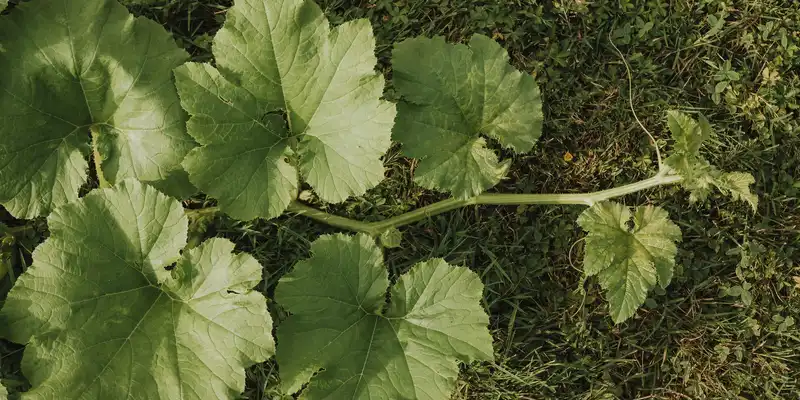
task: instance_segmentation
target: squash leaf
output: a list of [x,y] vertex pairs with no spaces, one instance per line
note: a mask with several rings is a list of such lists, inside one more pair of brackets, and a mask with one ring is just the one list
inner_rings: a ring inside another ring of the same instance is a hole
[[666,289],[672,278],[677,250],[676,243],[681,240],[681,231],[669,218],[668,213],[659,207],[649,206],[637,207],[633,215],[628,207],[614,202],[603,202],[595,205],[583,212],[576,221],[588,234],[585,240],[584,272],[586,276],[598,276],[601,287],[607,291],[610,313],[615,323],[620,323],[630,318],[646,299],[648,291],[658,285]]
[[417,399],[446,400],[454,390],[459,369],[456,361],[493,360],[492,340],[487,328],[488,318],[481,305],[483,286],[478,276],[468,269],[450,266],[444,260],[435,259],[417,264],[388,291],[390,300],[387,305],[388,273],[382,261],[383,255],[373,239],[363,234],[352,237],[339,234],[323,236],[312,244],[312,258],[298,263],[292,272],[281,279],[276,290],[276,301],[293,314],[279,326],[277,360],[280,366],[283,388],[291,394],[309,382],[302,395],[309,399],[365,399],[378,400]]
[[76,200],[79,188],[87,181],[88,158],[92,152],[89,137],[90,128],[97,136],[95,149],[105,180],[113,183],[129,178],[155,182],[171,180],[171,184],[161,186],[177,196],[186,194],[189,183],[185,178],[181,181],[181,160],[196,144],[185,130],[186,115],[181,108],[171,77],[171,70],[189,57],[162,27],[150,20],[134,17],[115,0],[86,0],[82,1],[40,0],[32,3],[22,2],[8,14],[0,18],[0,109],[0,202],[17,218],[30,218],[45,215],[58,206]]
[[426,188],[450,191],[454,197],[463,199],[473,197],[494,186],[507,174],[511,161],[499,162],[496,153],[488,148],[484,135],[497,141],[503,146],[517,153],[529,152],[541,135],[543,118],[540,93],[534,78],[515,69],[510,65],[507,51],[489,37],[474,35],[467,46],[462,44],[447,44],[442,37],[409,39],[398,44],[393,53],[393,79],[396,88],[405,101],[398,104],[398,116],[392,137],[403,144],[403,151],[407,156],[421,159],[414,175],[416,182]]
[[320,8],[312,0],[237,0],[227,14],[224,26],[215,37],[213,48],[217,69],[208,65],[188,64],[176,70],[178,87],[183,107],[192,115],[187,130],[203,145],[188,156],[184,163],[194,184],[218,200],[223,211],[239,219],[270,218],[279,216],[297,194],[298,172],[314,189],[322,200],[339,203],[350,196],[363,194],[383,180],[384,170],[381,158],[389,146],[395,111],[394,105],[381,99],[385,79],[375,71],[375,42],[368,20],[351,21],[331,29]]
[[180,251],[186,244],[188,221],[179,202],[138,181],[125,180],[113,188],[93,191],[82,199],[56,209],[48,218],[50,237],[34,251],[32,264],[13,287],[0,314],[0,336],[26,345],[21,368],[33,387],[23,397],[27,399],[234,399],[245,389],[245,367],[267,360],[274,352],[270,318],[263,295],[250,289],[261,280],[261,266],[247,254],[232,255],[233,244],[225,239],[212,239],[191,250]]

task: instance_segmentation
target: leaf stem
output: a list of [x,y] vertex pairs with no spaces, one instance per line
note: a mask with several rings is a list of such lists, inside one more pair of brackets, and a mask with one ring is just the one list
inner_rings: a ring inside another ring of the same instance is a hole
[[550,204],[583,205],[590,206],[596,203],[625,195],[660,186],[673,184],[682,180],[681,176],[659,174],[653,177],[637,182],[619,187],[595,192],[578,194],[508,194],[490,193],[467,199],[447,199],[410,212],[381,221],[375,222],[364,222],[334,215],[314,208],[296,201],[290,204],[288,211],[304,216],[325,224],[340,228],[358,232],[366,233],[373,236],[378,236],[385,231],[406,225],[450,211],[472,205],[519,205]]
[[98,150],[99,146],[99,137],[100,133],[97,125],[90,126],[90,131],[92,140],[92,144],[93,160],[98,181],[100,188],[108,188],[112,186],[107,180],[102,170],[102,158]]

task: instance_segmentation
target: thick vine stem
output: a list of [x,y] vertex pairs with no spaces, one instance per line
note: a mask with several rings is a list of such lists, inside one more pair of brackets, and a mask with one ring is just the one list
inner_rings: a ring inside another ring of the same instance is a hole
[[660,173],[655,176],[638,182],[610,189],[595,192],[579,194],[506,194],[490,193],[467,199],[447,199],[410,212],[381,221],[375,222],[364,222],[334,215],[322,211],[296,201],[292,202],[287,211],[302,215],[328,225],[352,231],[365,233],[375,237],[388,230],[410,224],[443,213],[471,205],[524,205],[547,204],[583,205],[591,206],[596,203],[625,195],[660,186],[675,184],[683,179],[679,176]]

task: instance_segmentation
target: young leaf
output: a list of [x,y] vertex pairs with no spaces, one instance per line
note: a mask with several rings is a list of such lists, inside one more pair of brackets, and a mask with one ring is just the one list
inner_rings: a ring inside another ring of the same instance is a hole
[[393,78],[395,86],[406,102],[398,103],[398,116],[393,133],[394,139],[402,143],[404,154],[421,160],[415,172],[417,183],[428,188],[450,191],[455,198],[467,198],[475,196],[497,184],[507,173],[511,161],[499,162],[496,154],[486,146],[485,135],[496,140],[502,145],[518,153],[529,152],[541,134],[543,117],[540,93],[533,77],[516,70],[508,64],[509,58],[505,49],[491,39],[481,35],[473,35],[468,47],[461,44],[447,44],[442,37],[409,39],[397,45],[393,53]]
[[160,25],[143,18],[135,18],[115,0],[90,0],[80,1],[40,0],[34,3],[21,3],[8,15],[0,17],[0,106],[0,178],[0,202],[14,215],[20,218],[31,218],[46,214],[55,207],[77,199],[79,189],[87,179],[90,128],[96,133],[104,178],[113,183],[129,177],[144,181],[161,181],[180,173],[180,161],[196,143],[185,133],[185,113],[180,109],[177,94],[171,81],[171,70],[189,57]]
[[57,209],[47,218],[51,236],[34,251],[32,265],[17,282],[0,314],[0,336],[27,345],[22,366],[33,387],[26,398],[179,399],[234,399],[244,388],[246,367],[269,358],[274,352],[270,318],[263,295],[250,289],[261,280],[261,266],[247,254],[232,255],[233,244],[224,239],[212,239],[193,249],[179,253],[187,239],[187,220],[180,203],[137,181],[125,180],[113,188],[94,191],[80,200]]
[[[395,116],[394,104],[380,100],[384,85],[383,76],[375,72],[374,39],[369,21],[363,20],[348,22],[331,30],[320,8],[311,0],[237,1],[226,15],[226,22],[215,38],[213,51],[219,70],[208,65],[188,64],[176,70],[178,87],[184,108],[192,115],[188,126],[189,132],[204,146],[193,151],[184,163],[192,180],[200,189],[217,198],[224,211],[238,219],[271,218],[280,215],[296,195],[298,170],[324,201],[339,202],[350,196],[362,194],[382,181],[384,173],[381,157],[389,147],[391,127]],[[297,169],[285,159],[295,153],[297,157]],[[286,123],[280,116],[285,113]]]
[[677,111],[668,111],[668,125],[674,141],[673,152],[664,162],[685,180],[680,184],[691,193],[690,198],[692,202],[705,200],[713,188],[717,188],[724,194],[731,196],[735,200],[739,200],[748,203],[754,211],[757,209],[758,197],[750,191],[749,186],[755,182],[752,175],[740,172],[726,173],[712,165],[700,155],[701,145],[712,135],[712,128],[706,119],[701,116],[698,122],[687,115]]
[[[650,206],[637,207],[633,216],[629,208],[615,202],[603,202],[595,205],[582,213],[576,222],[588,232],[585,245],[584,272],[586,276],[597,275],[602,288],[606,290],[611,316],[615,323],[621,323],[633,315],[638,307],[644,303],[648,291],[658,285],[665,289],[671,281],[677,250],[676,243],[682,239],[680,229],[670,221],[667,212],[658,207]],[[633,228],[628,227],[633,217]]]
[[278,359],[284,390],[294,393],[310,380],[303,394],[308,399],[336,398],[381,400],[410,399],[450,399],[459,370],[456,361],[493,360],[492,341],[487,328],[488,317],[480,305],[483,287],[479,277],[468,269],[450,266],[444,260],[436,259],[417,264],[389,290],[391,300],[388,305],[386,297],[389,281],[380,250],[372,238],[366,235],[351,237],[339,234],[323,236],[312,244],[312,258],[298,263],[290,274],[282,278],[276,290],[276,300],[293,314],[278,327]]

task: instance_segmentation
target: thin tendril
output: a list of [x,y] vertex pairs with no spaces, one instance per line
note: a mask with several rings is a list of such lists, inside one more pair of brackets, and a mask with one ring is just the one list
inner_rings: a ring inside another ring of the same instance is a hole
[[630,67],[623,54],[614,43],[611,37],[612,30],[608,36],[609,42],[616,52],[622,61],[626,69],[627,73],[629,90],[628,93],[628,97],[630,108],[637,123],[649,137],[656,152],[659,170],[659,172],[663,172],[663,165],[660,150],[655,138],[647,128],[643,124],[638,117],[634,108],[632,93],[632,75]]

